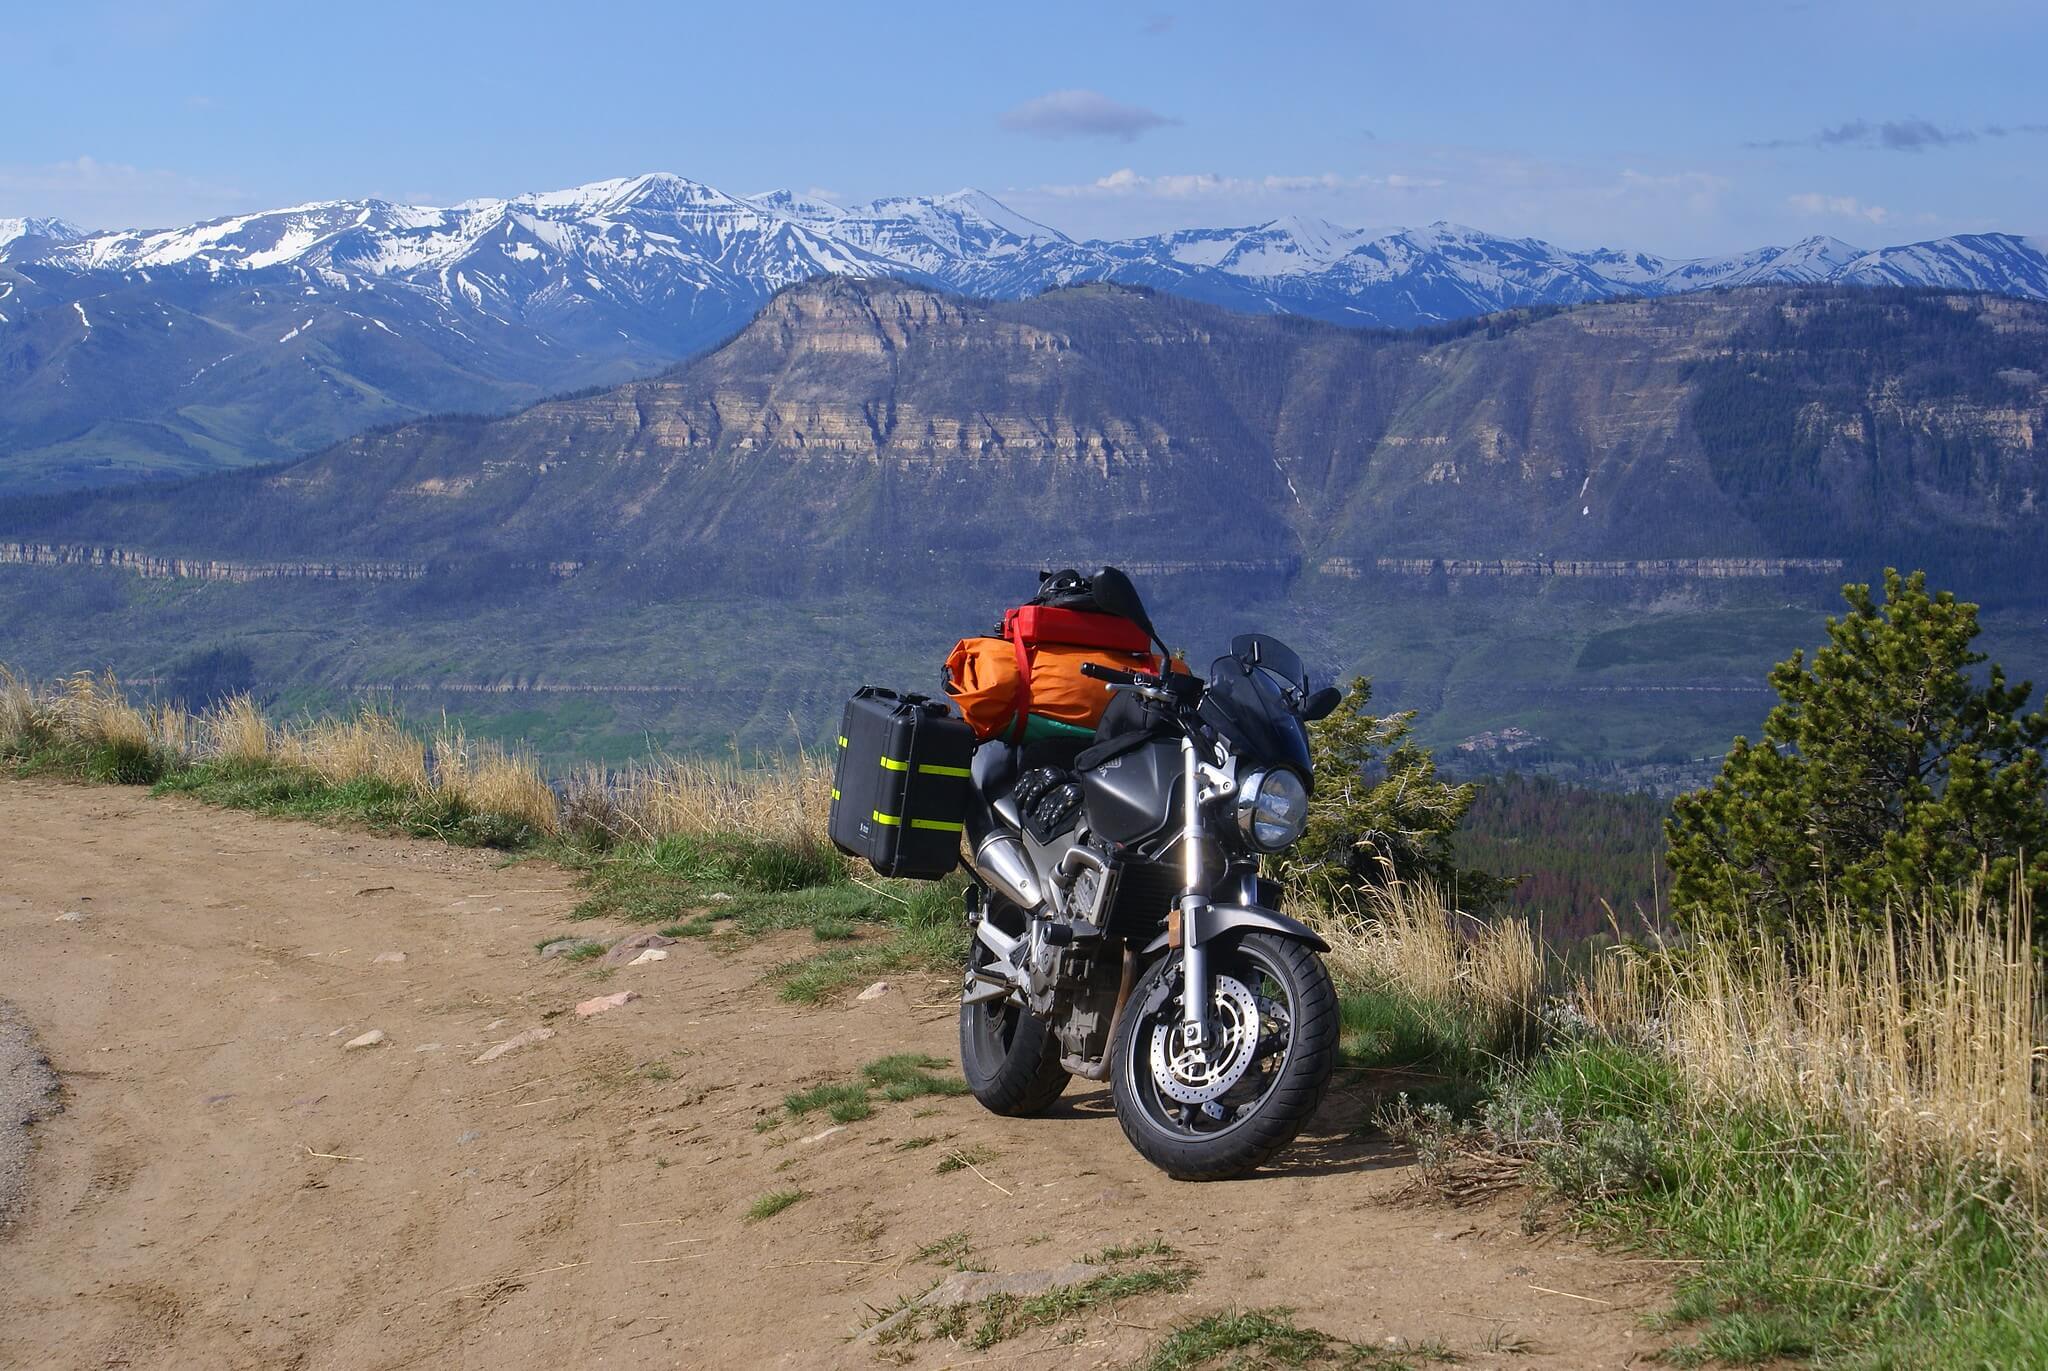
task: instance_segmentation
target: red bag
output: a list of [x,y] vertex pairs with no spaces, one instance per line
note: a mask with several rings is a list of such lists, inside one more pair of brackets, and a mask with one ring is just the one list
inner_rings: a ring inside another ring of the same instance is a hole
[[[1002,635],[1013,644],[1020,670],[1015,713],[1020,722],[1034,711],[1034,694],[1072,698],[1082,682],[1097,688],[1080,691],[1085,699],[1100,699],[1100,707],[1092,710],[1092,718],[1060,720],[1092,728],[1108,705],[1108,692],[1099,684],[1079,675],[1078,666],[1088,658],[1073,654],[1057,654],[1057,664],[1047,662],[1058,674],[1058,679],[1045,682],[1036,693],[1032,685],[1039,646],[1094,648],[1143,657],[1145,664],[1140,670],[1157,671],[1157,661],[1150,656],[1150,637],[1131,620],[1102,613],[1027,604],[1005,612]],[[1103,664],[1133,670],[1128,660],[1105,659]]]
[[[1079,733],[1097,725],[1110,697],[1102,683],[1081,675],[1078,668],[1088,660],[1125,670],[1152,672],[1160,669],[1146,633],[1133,622],[1114,615],[1029,604],[1005,612],[1001,640],[967,639],[957,645],[948,661],[947,689],[982,740],[1000,735],[1022,738],[1034,715]],[[998,641],[1006,643],[1014,659],[1014,672],[999,659]]]

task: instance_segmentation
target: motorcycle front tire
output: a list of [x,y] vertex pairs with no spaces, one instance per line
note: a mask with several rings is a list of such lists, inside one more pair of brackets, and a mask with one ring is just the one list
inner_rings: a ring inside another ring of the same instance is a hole
[[[1153,1077],[1152,1042],[1155,1028],[1179,1019],[1179,995],[1171,992],[1154,1013],[1129,1012],[1120,1022],[1111,1049],[1111,1087],[1118,1120],[1129,1142],[1143,1157],[1177,1180],[1220,1180],[1241,1176],[1259,1167],[1291,1143],[1322,1102],[1338,1056],[1340,1009],[1330,975],[1313,949],[1299,942],[1263,933],[1251,933],[1213,949],[1210,969],[1245,980],[1252,976],[1286,997],[1293,1026],[1276,1072],[1250,1112],[1219,1130],[1205,1133],[1167,1119]],[[1145,1004],[1182,971],[1178,955],[1160,958],[1141,979],[1132,997],[1132,1007]]]

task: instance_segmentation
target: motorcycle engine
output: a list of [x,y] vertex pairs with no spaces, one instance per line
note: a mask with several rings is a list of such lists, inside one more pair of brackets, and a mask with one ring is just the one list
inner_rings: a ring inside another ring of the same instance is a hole
[[1024,997],[1030,1008],[1053,1024],[1068,1069],[1088,1075],[1107,1053],[1107,1032],[1122,974],[1122,946],[1101,936],[1118,881],[1110,852],[1092,841],[1085,829],[1078,831],[1058,868],[1064,874],[1055,876],[1051,914],[1032,919],[1023,962]]

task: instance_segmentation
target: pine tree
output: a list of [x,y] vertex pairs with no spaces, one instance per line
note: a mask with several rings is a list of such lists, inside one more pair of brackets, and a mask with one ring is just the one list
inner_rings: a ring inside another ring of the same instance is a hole
[[1463,907],[1475,907],[1496,898],[1504,884],[1495,877],[1459,867],[1451,837],[1477,796],[1477,785],[1448,783],[1438,776],[1433,754],[1411,738],[1412,711],[1383,716],[1371,713],[1371,680],[1358,676],[1333,713],[1309,726],[1315,781],[1306,832],[1282,866],[1282,878],[1320,898],[1337,902],[1364,889],[1420,881],[1434,882]]
[[[1888,568],[1881,606],[1865,584],[1844,587],[1849,613],[1828,621],[1828,641],[1808,664],[1802,651],[1775,667],[1769,679],[1779,696],[1757,745],[1738,737],[1713,785],[1676,801],[1668,830],[1676,918],[1693,932],[1724,937],[1788,932],[1816,923],[1831,905],[1871,922],[1942,897],[1978,879],[1995,899],[2019,879],[2037,897],[2048,893],[2048,812],[2042,755],[2048,737],[2048,710],[2023,716],[2031,686],[2009,684],[1996,664],[1976,678],[1986,657],[1970,647],[1978,633],[1977,606],[1926,590],[1924,572],[1905,577]],[[2048,932],[2048,922],[2036,916],[2036,939]]]

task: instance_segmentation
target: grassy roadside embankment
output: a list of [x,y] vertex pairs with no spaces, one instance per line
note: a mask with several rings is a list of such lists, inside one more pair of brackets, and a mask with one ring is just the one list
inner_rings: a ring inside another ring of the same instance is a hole
[[[1798,944],[1613,950],[1573,973],[1548,958],[1525,923],[1468,921],[1428,890],[1395,891],[1367,909],[1314,911],[1336,948],[1330,962],[1344,996],[1346,1066],[1384,1092],[1379,1124],[1416,1148],[1426,1181],[1452,1202],[1528,1185],[1532,1224],[1558,1219],[1638,1251],[1678,1276],[1679,1298],[1663,1316],[1675,1362],[1797,1360],[1869,1368],[2048,1366],[2048,1212],[2040,1121],[2045,1012],[2027,909],[1980,899],[1934,925],[1905,912],[1887,933],[1855,933],[1847,920]],[[427,740],[378,713],[281,728],[240,699],[203,714],[131,704],[112,681],[81,676],[41,689],[0,671],[0,769],[131,784],[259,812],[354,823],[562,861],[586,874],[581,917],[715,939],[807,927],[820,947],[776,970],[781,995],[807,1003],[897,969],[953,970],[963,948],[957,885],[884,882],[851,868],[823,838],[826,765],[805,757],[771,769],[670,761],[550,788],[528,756],[447,731]],[[1223,1342],[1248,1365],[1310,1364],[1335,1350],[1275,1310],[1209,1318],[1174,1345],[1206,1350],[1227,1325],[1248,1340]]]
[[1381,1107],[1380,1124],[1417,1150],[1427,1186],[1454,1202],[1531,1184],[1528,1223],[1563,1222],[1639,1252],[1678,1277],[1678,1299],[1656,1322],[1676,1340],[1666,1359],[1679,1365],[1793,1360],[1865,1368],[1999,1368],[2048,1365],[2048,1162],[2042,1146],[2042,1064],[2048,1019],[2025,899],[1965,901],[1941,924],[1902,917],[1883,931],[1859,931],[1845,918],[1797,943],[1613,950],[1577,976],[1545,961],[1526,925],[1508,922],[1456,932],[1460,917],[1423,892],[1391,895],[1369,917],[1336,922],[1334,968],[1347,994],[1345,1044],[1353,1062],[1417,1074]]

